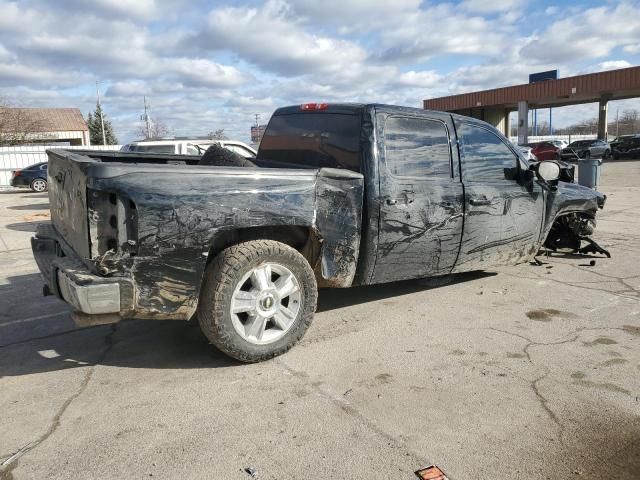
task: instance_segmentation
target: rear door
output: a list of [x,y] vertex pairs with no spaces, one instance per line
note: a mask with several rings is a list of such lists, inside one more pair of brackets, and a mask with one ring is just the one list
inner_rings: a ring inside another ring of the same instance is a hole
[[498,265],[513,264],[520,262],[536,250],[542,224],[544,201],[542,187],[535,181],[518,181],[518,169],[527,167],[507,140],[489,125],[468,121],[460,121],[455,123],[460,144],[462,179],[465,191],[465,220],[460,253],[454,272],[480,270]]
[[411,278],[425,277],[449,273],[454,266],[460,245],[463,221],[463,190],[457,170],[457,160],[454,165],[450,139],[453,128],[450,115],[431,113],[426,114],[382,112],[376,114],[378,125],[383,124],[383,136],[378,142],[380,183],[378,247],[373,282],[378,283]]

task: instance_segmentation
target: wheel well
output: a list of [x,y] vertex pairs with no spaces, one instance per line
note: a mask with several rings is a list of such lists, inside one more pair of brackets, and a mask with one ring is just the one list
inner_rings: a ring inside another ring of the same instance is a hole
[[304,255],[313,267],[319,255],[319,250],[320,241],[316,234],[308,227],[284,225],[276,226],[265,226],[236,229],[222,232],[216,236],[210,248],[208,258],[208,262],[212,261],[219,252],[231,246],[242,242],[254,240],[272,240],[280,242],[290,246]]

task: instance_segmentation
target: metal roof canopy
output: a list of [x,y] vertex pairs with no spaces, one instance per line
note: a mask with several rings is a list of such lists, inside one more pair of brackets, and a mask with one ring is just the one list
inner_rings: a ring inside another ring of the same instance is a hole
[[518,109],[518,102],[526,101],[531,108],[541,108],[556,107],[629,98],[640,97],[640,67],[627,68],[539,82],[531,84],[526,84],[437,98],[423,101],[423,108],[453,112],[482,107],[491,107],[500,108],[512,111]]

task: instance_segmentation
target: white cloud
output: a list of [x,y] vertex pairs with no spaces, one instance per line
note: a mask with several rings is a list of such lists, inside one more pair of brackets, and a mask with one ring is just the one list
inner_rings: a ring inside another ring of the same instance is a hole
[[[422,0],[265,0],[236,0],[232,7],[229,2],[193,2],[185,0],[96,0],[89,5],[81,0],[0,0],[0,94],[32,106],[78,106],[85,113],[95,106],[95,79],[102,80],[104,107],[122,140],[129,140],[142,111],[142,95],[148,96],[152,114],[166,122],[176,134],[202,134],[221,127],[231,136],[246,140],[256,112],[266,121],[275,107],[312,101],[353,101],[391,103],[419,106],[424,98],[526,82],[528,73],[559,67],[564,76],[584,71],[597,71],[637,64],[640,51],[640,24],[631,20],[640,8],[637,0],[617,0],[583,11],[580,6],[546,7],[524,0],[441,2]],[[531,22],[531,18],[546,9],[546,22]]]
[[379,56],[382,60],[394,62],[401,61],[421,61],[437,55],[454,54],[473,54],[486,55],[497,54],[508,40],[505,36],[511,26],[501,21],[492,22],[481,16],[471,16],[461,11],[452,4],[439,4],[414,13],[403,18],[401,23],[390,25],[380,33],[383,51]]
[[524,4],[524,0],[494,0],[490,1],[484,0],[464,0],[461,5],[463,8],[471,12],[478,13],[483,13],[504,12],[521,8]]
[[593,8],[560,19],[554,22],[543,32],[534,36],[522,50],[523,57],[533,60],[552,62],[574,61],[607,56],[617,47],[636,44],[640,38],[640,22],[631,20],[637,18],[640,5],[622,1],[619,5]]
[[417,87],[428,88],[437,86],[442,81],[443,77],[434,71],[425,71],[417,72],[412,70],[399,75],[397,79],[394,83],[401,86],[410,87]]
[[623,49],[623,51],[630,54],[639,54],[640,52],[640,43],[636,43],[638,44],[634,44],[626,45]]
[[603,62],[602,62],[595,67],[592,71],[602,71],[618,69],[627,68],[633,65],[627,61],[623,60],[612,60]]
[[309,33],[291,17],[289,5],[279,0],[268,0],[263,8],[230,7],[214,10],[209,14],[207,29],[199,35],[202,48],[231,50],[248,61],[266,70],[285,76],[293,76],[308,73],[333,74],[351,65],[361,63],[367,58],[367,53],[355,43],[327,36]]

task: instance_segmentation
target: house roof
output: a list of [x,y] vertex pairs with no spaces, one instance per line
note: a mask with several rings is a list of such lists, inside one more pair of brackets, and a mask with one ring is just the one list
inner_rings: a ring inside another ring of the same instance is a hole
[[86,122],[78,108],[12,108],[0,108],[0,111],[4,110],[6,114],[6,122],[0,122],[0,129],[5,130],[12,130],[10,126],[13,123],[22,123],[29,126],[30,132],[86,131],[89,131]]

